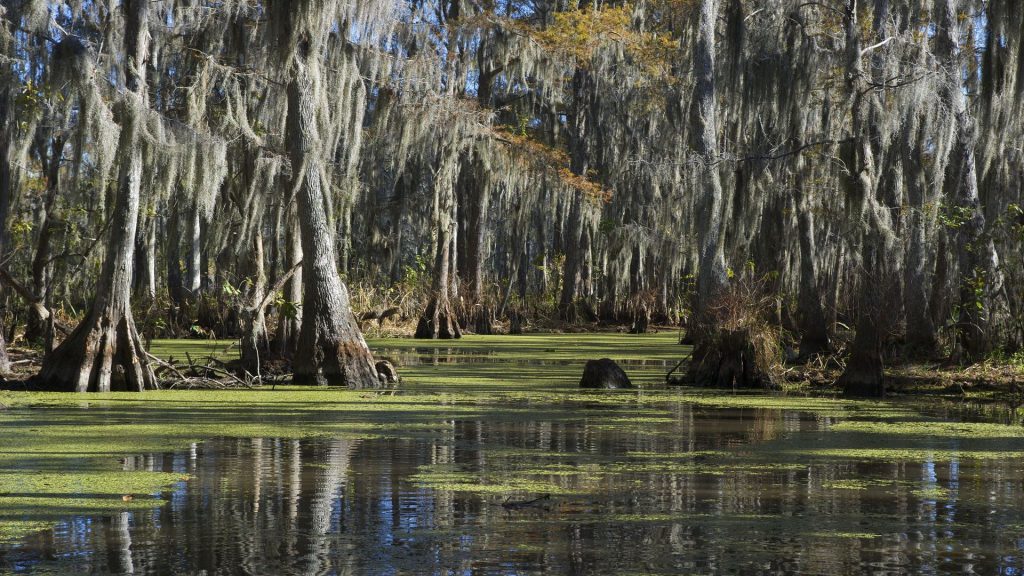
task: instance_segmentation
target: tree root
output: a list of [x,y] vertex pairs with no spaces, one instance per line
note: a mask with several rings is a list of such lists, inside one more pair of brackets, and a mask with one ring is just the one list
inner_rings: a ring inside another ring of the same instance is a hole
[[72,334],[44,359],[42,369],[34,380],[49,389],[80,392],[140,391],[157,389],[158,385],[130,312],[119,314],[104,314],[92,313]]
[[717,330],[703,337],[695,346],[686,379],[688,383],[699,386],[739,389],[765,389],[772,390],[780,388],[775,367],[777,359],[772,356],[773,352],[771,344],[754,335],[747,329]]
[[457,339],[462,337],[461,329],[448,301],[435,298],[430,301],[419,321],[414,337],[418,339]]

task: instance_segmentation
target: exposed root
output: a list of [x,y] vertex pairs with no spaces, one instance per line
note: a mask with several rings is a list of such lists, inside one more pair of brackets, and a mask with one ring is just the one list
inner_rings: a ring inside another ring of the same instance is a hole
[[330,386],[340,386],[355,389],[377,388],[381,387],[374,360],[361,336],[356,340],[333,340],[321,339],[317,342],[310,344],[304,343],[300,338],[300,348],[294,364],[293,383],[299,385]]
[[42,368],[35,380],[45,388],[65,391],[84,392],[137,391],[158,389],[158,385],[130,312],[126,311],[117,318],[111,318],[114,314],[92,314],[59,346],[44,359]]
[[426,310],[419,321],[414,337],[418,339],[456,339],[462,336],[461,330],[456,317],[446,299],[442,300],[435,297],[430,302]]
[[740,281],[708,305],[698,319],[695,319],[688,334],[695,341],[692,356],[685,382],[699,386],[737,388],[779,389],[783,369],[779,330],[767,321],[765,311],[770,309],[771,299],[763,296],[761,283]]
[[687,380],[695,385],[738,389],[745,388],[778,389],[780,386],[777,379],[777,354],[774,350],[770,338],[766,338],[764,334],[752,333],[750,329],[726,330],[722,329],[701,340],[694,350]]

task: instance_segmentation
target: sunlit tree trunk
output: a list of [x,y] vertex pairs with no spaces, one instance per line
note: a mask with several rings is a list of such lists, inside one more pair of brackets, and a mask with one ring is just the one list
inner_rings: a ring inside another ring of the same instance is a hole
[[157,287],[156,270],[156,218],[152,215],[145,215],[141,221],[136,251],[136,276],[135,280],[136,294],[141,300],[151,302],[155,300]]
[[190,207],[189,214],[189,227],[188,225],[186,272],[187,276],[185,286],[191,296],[194,297],[198,294],[202,287],[203,262],[202,247],[202,227],[201,210],[198,201],[194,201]]
[[724,252],[724,216],[727,209],[719,170],[718,121],[716,94],[716,59],[715,36],[719,10],[719,0],[703,0],[700,4],[699,26],[693,57],[694,88],[691,115],[695,164],[699,180],[696,202],[696,213],[698,220],[698,269],[696,300],[688,334],[693,340],[694,346],[687,379],[698,385],[745,387],[769,387],[774,385],[769,374],[764,371],[760,353],[752,343],[753,333],[744,325],[725,327],[716,308],[729,289]]
[[[338,385],[359,388],[378,387],[379,383],[373,359],[350,307],[348,291],[337,270],[333,229],[328,220],[324,184],[325,167],[317,115],[319,92],[317,54],[299,54],[293,66],[293,76],[288,86],[288,144],[294,178],[297,183],[298,216],[303,256],[303,319],[293,366],[295,382],[299,384]],[[304,49],[300,46],[295,49],[300,52]]]
[[443,198],[437,236],[437,246],[431,299],[417,326],[415,337],[423,339],[453,339],[461,337],[461,330],[453,310],[450,299],[451,291],[450,281],[451,265],[451,234],[452,222]]
[[[284,356],[290,356],[296,352],[302,320],[302,310],[301,305],[303,291],[301,274],[294,274],[285,285],[283,293],[285,302],[279,312],[276,342],[278,353]],[[300,264],[303,259],[301,239],[296,212],[296,208],[293,203],[288,207],[285,219],[285,247],[286,257],[285,262],[288,269]]]
[[148,23],[150,3],[145,0],[126,0],[121,7],[125,14],[125,50],[129,56],[125,69],[127,91],[120,105],[121,134],[118,147],[121,157],[115,205],[111,215],[110,232],[104,264],[92,305],[85,319],[64,342],[45,358],[37,379],[46,386],[64,390],[82,392],[92,391],[101,392],[119,389],[137,391],[156,388],[157,384],[134,322],[130,300],[136,232],[138,221],[143,165],[140,132],[147,103],[144,71],[149,53],[149,36]]
[[253,242],[252,261],[254,269],[254,279],[250,294],[251,304],[243,307],[240,313],[242,324],[242,337],[240,341],[240,356],[243,369],[255,375],[260,373],[261,363],[269,357],[270,349],[265,317],[265,309],[261,304],[266,295],[267,285],[267,277],[264,264],[264,245],[262,232],[257,230]]
[[697,42],[693,59],[695,82],[693,97],[695,128],[694,150],[696,154],[700,176],[700,186],[697,211],[700,229],[699,241],[699,272],[697,280],[697,308],[695,312],[695,326],[700,330],[711,329],[707,324],[710,320],[709,308],[726,287],[727,281],[723,242],[723,190],[718,165],[718,123],[715,74],[715,35],[719,6],[718,0],[702,0],[700,8],[700,19]]

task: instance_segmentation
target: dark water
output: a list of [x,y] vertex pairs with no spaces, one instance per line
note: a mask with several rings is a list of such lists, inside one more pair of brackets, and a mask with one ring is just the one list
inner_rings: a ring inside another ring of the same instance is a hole
[[[133,467],[192,474],[194,478],[165,495],[166,503],[151,511],[73,518],[2,551],[0,571],[15,573],[256,574],[592,574],[666,573],[727,574],[1020,574],[1024,567],[1024,463],[1013,459],[961,459],[957,446],[968,456],[971,444],[949,439],[919,440],[915,446],[936,446],[949,460],[864,461],[783,456],[800,448],[865,444],[861,436],[830,431],[834,418],[787,410],[714,409],[679,403],[672,406],[671,422],[604,425],[598,406],[577,419],[578,403],[550,408],[537,420],[492,418],[445,422],[441,430],[416,437],[369,439],[212,439],[181,453],[143,455],[128,462]],[[511,494],[448,491],[412,477],[425,471],[456,471],[498,481],[505,476],[528,477],[563,489],[537,505],[507,510],[501,503],[540,496],[524,489]],[[842,481],[865,480],[868,486],[842,488]],[[691,459],[684,452],[703,452]]]

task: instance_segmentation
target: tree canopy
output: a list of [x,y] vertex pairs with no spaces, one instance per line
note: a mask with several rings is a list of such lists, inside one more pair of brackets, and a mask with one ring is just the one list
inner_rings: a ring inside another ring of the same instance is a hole
[[320,384],[373,385],[376,375],[356,317],[401,316],[417,320],[416,336],[442,338],[557,317],[566,322],[684,323],[697,345],[695,380],[762,385],[762,367],[735,367],[736,354],[773,358],[788,338],[798,358],[845,348],[850,358],[842,382],[849,393],[880,393],[885,358],[945,356],[966,363],[1024,343],[1024,200],[1021,196],[1024,14],[1009,0],[639,0],[634,2],[553,0],[72,0],[3,0],[0,36],[0,257],[5,323],[50,350],[41,377],[77,390],[155,387],[143,348],[145,337],[203,332],[241,338],[249,369],[276,354],[292,358],[296,377]]

